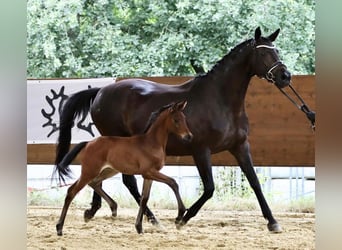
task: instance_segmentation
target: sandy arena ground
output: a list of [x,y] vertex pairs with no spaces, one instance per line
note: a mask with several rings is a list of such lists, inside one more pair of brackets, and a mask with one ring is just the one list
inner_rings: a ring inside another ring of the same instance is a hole
[[250,249],[315,249],[315,215],[311,213],[275,213],[274,215],[283,228],[283,232],[277,234],[269,233],[266,226],[266,222],[259,211],[242,212],[238,211],[209,211],[203,209],[180,230],[176,229],[174,222],[177,213],[176,210],[153,210],[160,222],[160,227],[153,226],[145,220],[143,221],[144,234],[140,235],[136,233],[134,225],[138,209],[118,208],[118,217],[114,218],[110,216],[109,208],[104,207],[99,210],[94,219],[86,223],[83,220],[83,210],[72,206],[67,214],[62,236],[57,236],[55,226],[62,208],[38,207],[28,206],[27,211],[27,249],[56,249],[60,250],[103,249],[241,249],[245,250]]

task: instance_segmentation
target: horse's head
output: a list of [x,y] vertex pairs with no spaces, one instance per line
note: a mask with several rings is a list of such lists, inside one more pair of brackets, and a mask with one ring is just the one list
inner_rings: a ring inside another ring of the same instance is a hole
[[182,140],[188,141],[188,142],[192,140],[193,136],[187,125],[186,121],[186,117],[182,111],[183,111],[187,103],[186,101],[182,101],[174,104],[169,108],[169,117],[168,121],[170,132],[171,132],[181,137]]
[[260,28],[259,27],[255,30],[255,34],[254,41],[255,39],[254,50],[254,64],[255,74],[259,77],[267,79],[269,82],[274,83],[277,87],[281,88],[285,87],[289,85],[291,80],[291,73],[287,69],[285,65],[280,61],[278,51],[272,43],[277,37],[281,29],[278,29],[273,33],[267,37],[262,37]]

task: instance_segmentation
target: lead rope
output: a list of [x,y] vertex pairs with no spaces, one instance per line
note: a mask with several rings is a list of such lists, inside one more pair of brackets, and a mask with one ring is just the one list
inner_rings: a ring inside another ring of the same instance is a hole
[[289,85],[288,85],[293,92],[299,100],[301,103],[301,105],[299,104],[281,88],[278,87],[278,88],[293,104],[300,110],[305,113],[307,117],[311,123],[311,127],[314,132],[315,130],[315,112],[310,110],[309,108],[301,97],[292,86],[290,83]]

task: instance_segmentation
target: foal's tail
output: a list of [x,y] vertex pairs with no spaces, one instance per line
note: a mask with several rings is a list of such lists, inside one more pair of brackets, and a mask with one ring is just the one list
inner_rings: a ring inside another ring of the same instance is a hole
[[89,88],[91,89],[84,90],[76,93],[69,97],[64,105],[60,115],[59,135],[57,141],[56,152],[55,165],[58,165],[62,160],[69,150],[71,141],[71,130],[74,125],[74,120],[82,115],[85,117],[89,111],[92,103],[98,92],[101,88]]
[[58,174],[59,182],[62,183],[62,182],[65,183],[65,177],[71,177],[71,170],[69,167],[70,163],[74,160],[81,150],[86,146],[88,142],[82,142],[74,146],[71,151],[66,154],[60,163],[56,164],[52,176],[54,177],[57,172]]

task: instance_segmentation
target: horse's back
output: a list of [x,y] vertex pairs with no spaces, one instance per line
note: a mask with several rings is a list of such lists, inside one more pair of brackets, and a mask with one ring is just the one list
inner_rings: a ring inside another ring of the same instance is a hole
[[104,92],[106,87],[122,91],[126,91],[128,90],[133,92],[136,94],[144,96],[145,95],[156,95],[166,93],[166,94],[170,94],[179,92],[183,91],[185,86],[187,86],[190,81],[191,83],[191,80],[188,81],[180,84],[168,84],[158,83],[150,80],[144,79],[134,78],[130,78],[132,79],[124,79],[117,82],[113,84],[109,85],[104,88]]
[[91,110],[92,119],[102,135],[113,135],[126,136],[143,132],[147,121],[151,113],[152,112],[164,105],[178,100],[187,93],[187,82],[183,84],[177,85],[162,84],[143,79],[131,78],[133,79],[125,79],[106,86],[101,89],[94,100]]

